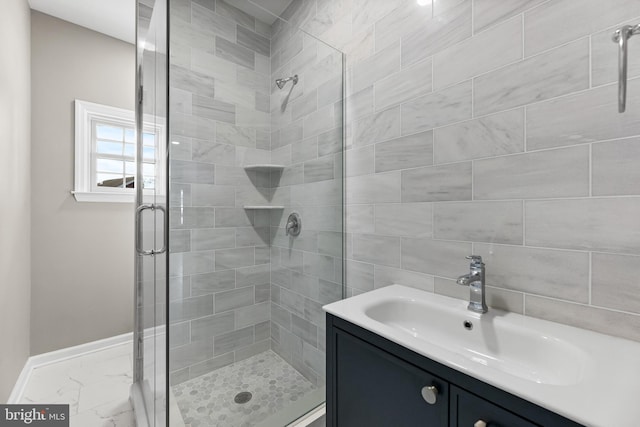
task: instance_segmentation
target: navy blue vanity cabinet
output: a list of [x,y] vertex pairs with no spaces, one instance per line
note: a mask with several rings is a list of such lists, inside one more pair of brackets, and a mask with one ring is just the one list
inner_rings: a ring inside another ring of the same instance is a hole
[[534,404],[425,357],[340,318],[327,313],[327,427],[580,427],[580,425]]

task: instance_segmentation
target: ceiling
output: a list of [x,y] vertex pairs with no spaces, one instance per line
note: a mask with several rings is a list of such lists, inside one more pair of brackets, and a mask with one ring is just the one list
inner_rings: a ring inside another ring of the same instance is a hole
[[[29,0],[32,9],[93,30],[130,43],[135,43],[135,0]],[[253,0],[261,6],[259,7],[250,0],[226,0],[231,4],[264,22],[271,24],[275,21],[276,15],[280,15],[293,0]]]

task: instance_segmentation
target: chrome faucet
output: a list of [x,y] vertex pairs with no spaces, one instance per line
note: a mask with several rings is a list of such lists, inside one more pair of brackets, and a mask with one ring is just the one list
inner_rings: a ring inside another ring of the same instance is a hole
[[457,280],[457,284],[471,287],[470,288],[470,301],[468,305],[468,310],[479,313],[486,313],[488,310],[485,300],[485,265],[482,261],[482,256],[470,255],[465,258],[471,260],[470,267],[470,273],[466,275],[460,276]]

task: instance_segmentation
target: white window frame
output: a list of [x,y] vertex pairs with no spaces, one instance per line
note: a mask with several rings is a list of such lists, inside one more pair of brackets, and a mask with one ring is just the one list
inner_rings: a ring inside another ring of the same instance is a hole
[[[119,188],[108,188],[100,189],[92,188],[93,176],[93,167],[95,151],[93,132],[93,121],[112,122],[135,127],[135,113],[129,110],[75,99],[75,157],[74,188],[72,192],[77,202],[100,202],[133,203],[135,199],[135,189]],[[156,170],[163,164],[165,148],[164,123],[155,123],[151,120],[145,120],[144,131],[156,133],[158,144],[156,148]],[[154,195],[154,190],[144,190],[145,195]],[[157,171],[156,177],[164,176],[163,171]]]

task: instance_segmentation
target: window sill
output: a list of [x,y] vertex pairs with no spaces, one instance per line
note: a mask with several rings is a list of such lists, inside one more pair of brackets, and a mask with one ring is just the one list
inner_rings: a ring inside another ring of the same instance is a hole
[[86,192],[75,191],[71,191],[77,202],[91,202],[124,203],[135,203],[135,194],[133,193],[128,194],[112,193]]

